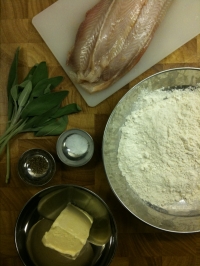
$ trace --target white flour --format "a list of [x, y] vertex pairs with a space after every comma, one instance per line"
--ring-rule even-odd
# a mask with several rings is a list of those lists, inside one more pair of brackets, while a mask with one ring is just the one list
[[118, 151], [118, 164], [122, 174], [126, 179], [131, 188], [144, 200], [149, 202], [154, 205], [161, 207], [165, 207], [185, 199], [188, 204], [192, 204], [200, 200], [200, 87], [193, 91], [189, 90], [177, 90], [170, 92], [159, 90], [150, 93], [144, 91], [142, 95], [135, 106], [134, 110], [126, 119], [124, 126], [120, 128], [121, 136]]

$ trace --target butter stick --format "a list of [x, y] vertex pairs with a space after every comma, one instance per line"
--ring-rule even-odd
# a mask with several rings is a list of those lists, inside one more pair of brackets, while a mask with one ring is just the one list
[[60, 214], [54, 222], [48, 232], [46, 232], [42, 239], [43, 244], [46, 246], [72, 258], [76, 258], [86, 243], [93, 221], [93, 218], [86, 212], [70, 203]]

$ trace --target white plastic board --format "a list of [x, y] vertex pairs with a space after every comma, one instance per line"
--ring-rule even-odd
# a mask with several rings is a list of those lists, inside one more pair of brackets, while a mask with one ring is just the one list
[[[137, 65], [127, 74], [117, 82], [105, 90], [97, 93], [91, 94], [88, 93], [77, 84], [74, 84], [88, 105], [94, 107], [117, 91], [132, 80], [147, 70], [181, 46], [200, 33], [200, 0], [174, 0], [167, 13], [164, 19], [157, 30], [151, 43], [147, 50]], [[76, 33], [80, 24], [84, 19], [86, 11], [96, 4], [100, 0], [58, 0], [58, 1], [34, 17], [32, 21], [33, 24], [67, 74], [68, 74], [70, 69], [66, 65], [66, 61], [68, 53], [71, 49], [74, 43]]]

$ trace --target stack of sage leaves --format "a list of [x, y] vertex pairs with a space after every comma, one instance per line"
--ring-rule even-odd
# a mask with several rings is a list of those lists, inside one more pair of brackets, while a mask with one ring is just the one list
[[54, 88], [58, 86], [62, 82], [63, 78], [62, 76], [58, 76], [50, 78], [48, 76], [48, 70], [46, 62], [42, 62], [33, 66], [23, 81], [19, 85], [18, 80], [18, 69], [19, 47], [16, 51], [10, 70], [9, 74], [7, 87], [8, 107], [8, 117], [6, 130], [0, 138], [0, 156], [6, 146], [7, 159], [6, 184], [9, 180], [10, 170], [10, 158], [9, 143], [10, 139], [20, 133], [27, 132], [34, 132], [35, 136], [60, 135], [66, 128], [69, 114], [78, 112], [82, 109], [76, 104], [72, 103], [62, 107], [62, 102], [68, 94], [68, 91], [55, 91]]

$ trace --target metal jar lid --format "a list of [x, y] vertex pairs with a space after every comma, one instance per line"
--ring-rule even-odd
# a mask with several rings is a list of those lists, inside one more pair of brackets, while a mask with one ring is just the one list
[[94, 145], [92, 137], [86, 132], [82, 130], [78, 129], [71, 129], [62, 133], [58, 139], [56, 144], [57, 154], [60, 160], [65, 164], [69, 166], [78, 167], [84, 165], [89, 162], [93, 155], [94, 151]]

